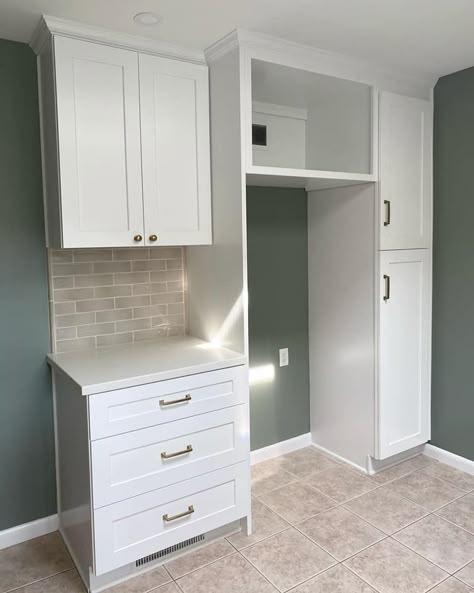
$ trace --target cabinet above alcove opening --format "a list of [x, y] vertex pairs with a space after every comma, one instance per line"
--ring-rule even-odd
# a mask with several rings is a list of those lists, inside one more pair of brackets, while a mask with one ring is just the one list
[[247, 120], [253, 128], [248, 135], [249, 164], [247, 170], [247, 182], [256, 185], [303, 187], [310, 190], [375, 181], [374, 107], [376, 103], [374, 88], [369, 85], [257, 59], [251, 59], [251, 115]]

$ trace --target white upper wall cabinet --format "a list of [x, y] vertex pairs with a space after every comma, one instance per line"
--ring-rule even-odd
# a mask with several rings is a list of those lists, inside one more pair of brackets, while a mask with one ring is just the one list
[[90, 42], [86, 31], [82, 33], [80, 27], [70, 24], [66, 34], [49, 33], [39, 47], [39, 68], [44, 190], [48, 247], [71, 248], [164, 245], [211, 244], [211, 212], [208, 71], [206, 64], [140, 53], [122, 39], [110, 34]]
[[402, 249], [429, 248], [431, 244], [432, 176], [432, 106], [428, 101], [381, 91], [379, 112], [380, 122], [380, 145], [379, 143], [381, 216], [380, 223], [380, 246], [381, 250]]
[[427, 442], [430, 437], [430, 423], [431, 297], [430, 249], [381, 251], [380, 258], [379, 355], [378, 392], [378, 459], [383, 459]]
[[208, 67], [154, 56], [141, 54], [139, 60], [144, 212], [146, 244], [154, 244], [157, 236], [161, 245], [211, 243], [210, 194], [209, 100]]
[[55, 37], [56, 92], [61, 205], [63, 247], [81, 247], [133, 245], [135, 234], [143, 235], [143, 219], [140, 144], [139, 93], [138, 84], [138, 57], [135, 52], [63, 37]]

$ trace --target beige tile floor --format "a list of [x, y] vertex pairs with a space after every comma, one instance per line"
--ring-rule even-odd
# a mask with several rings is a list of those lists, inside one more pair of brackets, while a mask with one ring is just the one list
[[[307, 448], [252, 467], [253, 511], [254, 533], [249, 537], [239, 534], [215, 542], [111, 589], [107, 593], [270, 593], [291, 591], [297, 593], [474, 593], [474, 477], [433, 461], [421, 455], [369, 478], [311, 448]], [[59, 535], [56, 533], [0, 551], [0, 593], [83, 593], [83, 588]]]

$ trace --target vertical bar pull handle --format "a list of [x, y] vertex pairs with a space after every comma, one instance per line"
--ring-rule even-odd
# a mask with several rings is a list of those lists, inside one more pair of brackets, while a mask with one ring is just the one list
[[384, 226], [389, 226], [391, 222], [391, 202], [388, 200], [384, 200], [385, 211], [385, 215]]
[[389, 300], [390, 298], [390, 276], [386, 275], [383, 276], [383, 278], [385, 283], [385, 287], [384, 294], [385, 292], [383, 299], [385, 302]]

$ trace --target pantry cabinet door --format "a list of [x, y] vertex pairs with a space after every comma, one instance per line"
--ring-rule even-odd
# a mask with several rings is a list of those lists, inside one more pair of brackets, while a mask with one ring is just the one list
[[64, 37], [56, 36], [54, 40], [56, 80], [57, 122], [58, 126], [63, 247], [129, 246], [139, 244], [133, 237], [143, 234], [143, 207], [141, 177], [138, 66], [138, 54], [134, 52]]
[[148, 245], [187, 245], [211, 243], [211, 208], [208, 70], [206, 66], [148, 55], [141, 54], [139, 58], [140, 68], [140, 91], [145, 237]]
[[382, 92], [380, 96], [380, 143], [379, 147], [380, 171], [380, 246], [381, 250], [400, 249], [429, 248], [431, 241], [432, 181], [432, 123], [433, 117], [431, 104], [427, 101], [390, 93]]
[[379, 343], [378, 394], [378, 458], [383, 459], [427, 442], [430, 437], [430, 423], [431, 293], [430, 250], [408, 250], [380, 252]]

